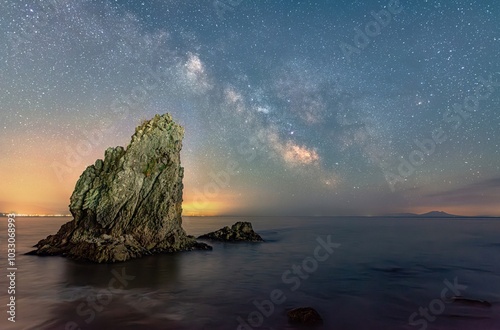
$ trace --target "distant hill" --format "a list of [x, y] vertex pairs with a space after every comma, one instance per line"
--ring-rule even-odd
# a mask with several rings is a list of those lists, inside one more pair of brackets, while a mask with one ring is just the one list
[[462, 217], [464, 216], [449, 214], [448, 213], [441, 211], [432, 211], [427, 213], [421, 214], [410, 213], [390, 214], [386, 216], [395, 217], [412, 217], [433, 218], [449, 218]]
[[419, 215], [421, 217], [457, 217], [461, 217], [463, 216], [457, 215], [449, 214], [445, 212], [441, 211], [433, 211]]

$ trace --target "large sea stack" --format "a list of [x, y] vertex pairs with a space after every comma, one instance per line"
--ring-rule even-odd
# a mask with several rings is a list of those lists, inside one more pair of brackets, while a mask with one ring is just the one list
[[187, 236], [181, 225], [183, 178], [183, 169], [180, 163], [180, 154], [184, 132], [183, 128], [174, 122], [169, 114], [157, 116], [137, 127], [127, 148], [119, 147], [106, 149], [104, 160], [97, 160], [94, 165], [88, 166], [79, 179], [70, 200], [70, 210], [74, 219], [61, 227], [57, 234], [49, 236], [34, 246], [38, 248], [30, 253], [38, 255], [61, 255], [76, 259], [87, 260], [100, 263], [105, 262], [117, 262], [155, 253], [181, 251], [199, 249], [211, 249], [208, 245], [196, 242], [193, 237]]

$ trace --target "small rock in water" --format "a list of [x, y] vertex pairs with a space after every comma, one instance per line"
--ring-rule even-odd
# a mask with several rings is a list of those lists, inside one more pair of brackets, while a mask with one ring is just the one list
[[491, 307], [491, 303], [487, 301], [474, 299], [465, 298], [460, 296], [456, 296], [451, 298], [454, 303], [457, 303], [465, 305], [481, 307], [487, 307], [487, 308]]
[[308, 307], [302, 307], [300, 308], [296, 308], [288, 311], [287, 313], [290, 322], [295, 323], [307, 325], [318, 325], [323, 323], [322, 319], [318, 312], [314, 308]]
[[219, 230], [203, 235], [199, 236], [198, 239], [206, 239], [219, 241], [230, 242], [238, 241], [257, 242], [262, 242], [263, 240], [260, 235], [259, 235], [254, 231], [250, 222], [238, 222], [231, 226], [231, 228], [227, 226]]

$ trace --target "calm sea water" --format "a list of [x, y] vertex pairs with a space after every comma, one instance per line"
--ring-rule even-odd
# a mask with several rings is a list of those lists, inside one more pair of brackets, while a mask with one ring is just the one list
[[[17, 295], [17, 315], [15, 324], [6, 321], [7, 285], [6, 275], [0, 278], [2, 308], [0, 329], [238, 329], [297, 329], [287, 323], [286, 310], [297, 306], [313, 306], [323, 316], [325, 323], [317, 329], [500, 329], [500, 220], [490, 219], [283, 218], [185, 218], [183, 226], [189, 234], [199, 235], [242, 220], [249, 220], [267, 242], [258, 244], [213, 243], [213, 251], [191, 252], [153, 256], [114, 265], [97, 265], [77, 262], [60, 257], [41, 257], [21, 255], [39, 240], [57, 231], [68, 218], [18, 218]], [[444, 282], [458, 283], [458, 291], [463, 297], [490, 301], [491, 306], [447, 302], [453, 293], [445, 291], [445, 303], [441, 297], [442, 291], [449, 286]], [[2, 275], [6, 267], [6, 219], [2, 217], [0, 234]], [[339, 243], [330, 255], [318, 240]], [[409, 325], [409, 316], [416, 312], [415, 325]], [[426, 316], [418, 315], [420, 307], [429, 310]], [[302, 267], [294, 272], [293, 264]]]

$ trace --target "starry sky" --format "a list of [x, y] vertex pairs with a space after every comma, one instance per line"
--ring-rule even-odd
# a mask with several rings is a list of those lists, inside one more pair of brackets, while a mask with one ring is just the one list
[[493, 0], [476, 1], [448, 0], [395, 1], [200, 0], [100, 1], [88, 0], [0, 1], [0, 123], [0, 212], [53, 214], [68, 213], [69, 198], [80, 174], [111, 146], [127, 146], [135, 126], [157, 114], [169, 112], [186, 130], [182, 158], [185, 169], [184, 215], [364, 215], [441, 210], [456, 214], [500, 216], [500, 62], [500, 2]]

